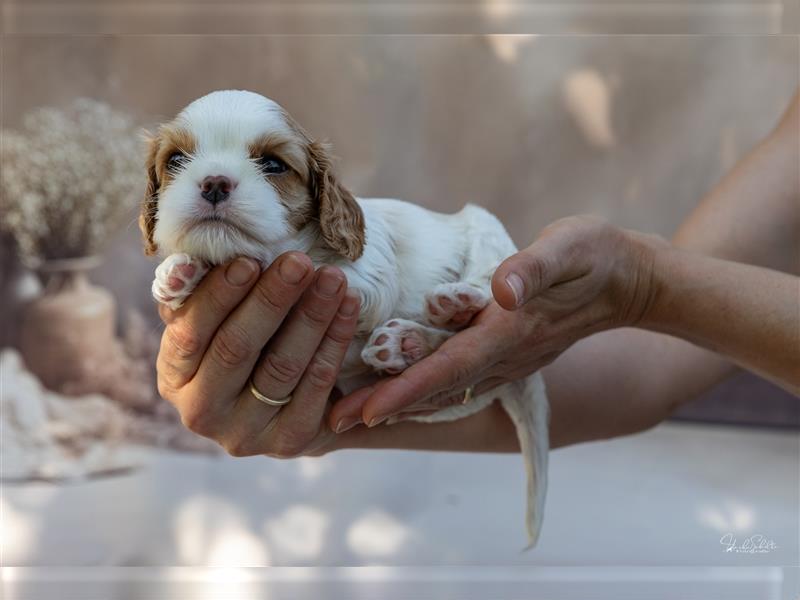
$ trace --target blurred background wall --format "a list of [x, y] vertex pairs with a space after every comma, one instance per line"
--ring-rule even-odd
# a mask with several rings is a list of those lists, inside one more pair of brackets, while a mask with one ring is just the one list
[[666, 2], [651, 0], [623, 3], [600, 0], [566, 0], [556, 3], [533, 0], [440, 0], [436, 2], [376, 0], [297, 0], [290, 2], [267, 0], [240, 0], [234, 3], [215, 0], [143, 0], [134, 4], [123, 0], [5, 0], [6, 30], [24, 33], [96, 33], [268, 33], [380, 34], [391, 33], [596, 33], [774, 34], [798, 32], [798, 0], [739, 0], [696, 0], [692, 2]]

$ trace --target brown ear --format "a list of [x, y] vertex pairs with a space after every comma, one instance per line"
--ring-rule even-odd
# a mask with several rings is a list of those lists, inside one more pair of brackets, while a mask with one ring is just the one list
[[336, 179], [333, 173], [331, 156], [327, 147], [317, 142], [312, 142], [308, 146], [312, 196], [316, 199], [321, 232], [325, 243], [340, 255], [353, 261], [359, 258], [363, 253], [365, 242], [365, 225], [362, 211], [351, 192], [341, 185]]
[[156, 166], [156, 158], [159, 148], [159, 140], [157, 136], [152, 136], [148, 134], [146, 138], [148, 146], [146, 162], [146, 167], [148, 180], [139, 218], [139, 226], [144, 238], [145, 245], [144, 250], [145, 254], [149, 256], [154, 255], [158, 249], [153, 237], [157, 216], [159, 183]]

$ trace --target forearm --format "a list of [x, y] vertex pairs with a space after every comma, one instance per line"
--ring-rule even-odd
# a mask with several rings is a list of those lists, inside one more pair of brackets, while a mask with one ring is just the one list
[[797, 94], [774, 130], [736, 165], [703, 199], [677, 230], [672, 240], [678, 247], [736, 262], [751, 264], [800, 275], [800, 93]]
[[543, 371], [552, 408], [551, 435], [554, 447], [637, 432], [653, 426], [665, 419], [679, 406], [694, 399], [733, 373], [738, 365], [760, 374], [794, 393], [800, 393], [800, 281], [792, 275], [672, 249], [667, 251], [664, 279], [670, 282], [670, 291], [644, 324], [650, 330], [629, 328], [606, 331], [577, 342]]
[[657, 300], [642, 324], [645, 328], [679, 337], [726, 356], [740, 366], [758, 373], [794, 393], [800, 392], [800, 280], [794, 276], [758, 267], [726, 261], [674, 249], [667, 249], [657, 254], [655, 272]]

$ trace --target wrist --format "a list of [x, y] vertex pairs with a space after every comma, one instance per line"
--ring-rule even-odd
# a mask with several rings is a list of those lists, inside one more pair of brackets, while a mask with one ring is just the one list
[[627, 239], [628, 251], [634, 260], [626, 269], [625, 277], [628, 282], [627, 296], [622, 321], [624, 325], [646, 329], [651, 328], [660, 317], [662, 305], [668, 293], [668, 284], [669, 279], [667, 275], [675, 248], [661, 236], [626, 230], [625, 235]]
[[676, 269], [680, 268], [681, 256], [685, 253], [665, 240], [661, 240], [661, 243], [654, 243], [649, 248], [648, 259], [649, 263], [646, 308], [641, 312], [641, 317], [635, 326], [644, 329], [656, 331], [663, 331], [668, 326], [667, 318], [674, 309], [673, 305], [674, 295], [674, 283], [676, 279]]

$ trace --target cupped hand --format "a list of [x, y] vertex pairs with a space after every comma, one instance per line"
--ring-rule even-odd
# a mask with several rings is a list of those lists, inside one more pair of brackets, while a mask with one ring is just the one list
[[469, 386], [478, 394], [532, 373], [551, 362], [576, 341], [597, 332], [615, 327], [634, 326], [644, 318], [657, 291], [652, 276], [655, 252], [668, 243], [659, 238], [617, 228], [595, 217], [575, 216], [560, 220], [545, 228], [531, 246], [505, 260], [496, 271], [492, 280], [493, 302], [476, 316], [470, 326], [449, 339], [431, 355], [400, 374], [354, 392], [336, 403], [329, 417], [330, 427], [340, 433], [360, 422], [372, 426], [416, 412], [436, 410], [460, 401]]
[[[309, 257], [294, 252], [281, 255], [260, 276], [257, 262], [241, 257], [210, 272], [180, 309], [174, 311], [162, 305], [159, 313], [166, 324], [157, 361], [159, 393], [176, 407], [184, 424], [192, 431], [217, 441], [233, 456], [266, 454], [282, 458], [322, 451], [334, 436], [326, 426], [325, 418], [339, 369], [355, 330], [359, 309], [359, 295], [347, 289], [346, 276], [337, 268], [323, 267], [315, 272]], [[291, 402], [279, 408], [260, 401], [250, 392], [249, 378], [260, 393], [276, 401], [292, 394]]]

